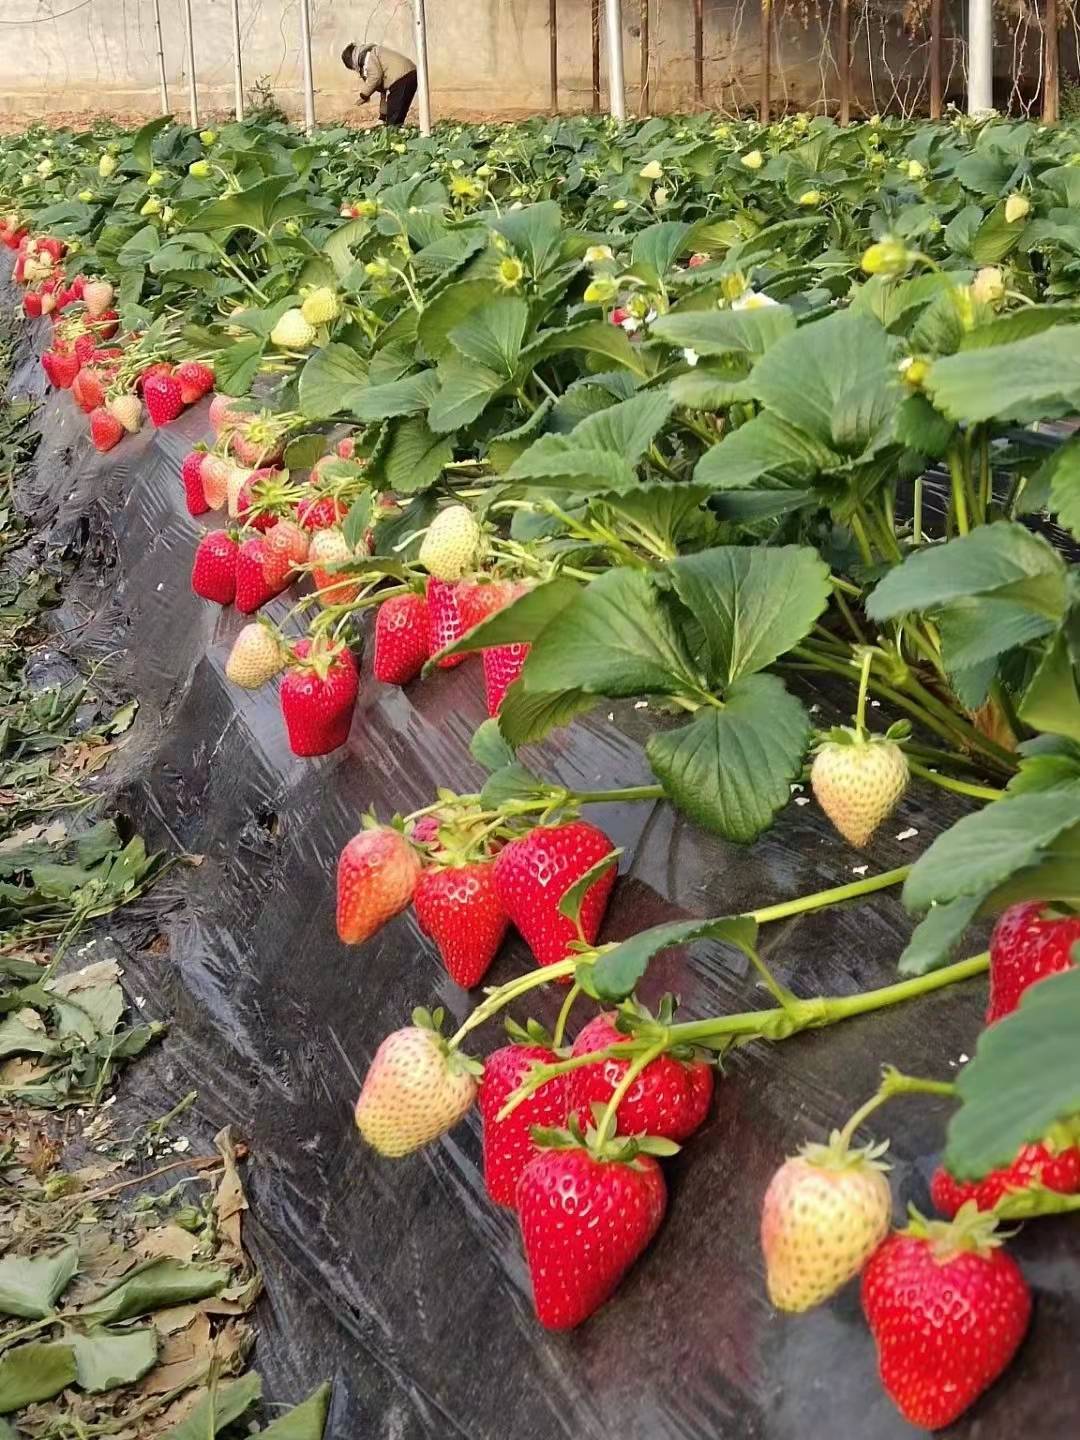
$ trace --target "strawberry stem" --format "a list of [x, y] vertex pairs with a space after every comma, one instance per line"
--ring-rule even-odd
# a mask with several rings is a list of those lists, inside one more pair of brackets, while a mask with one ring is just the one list
[[925, 1094], [954, 1096], [957, 1088], [950, 1082], [939, 1082], [903, 1074], [892, 1067], [885, 1067], [878, 1089], [860, 1108], [856, 1110], [839, 1133], [839, 1138], [844, 1147], [849, 1147], [858, 1129], [877, 1109], [896, 1096], [911, 1094]]
[[868, 696], [868, 690], [870, 675], [873, 663], [873, 651], [868, 647], [862, 652], [860, 678], [855, 723], [857, 733], [860, 740], [865, 739], [867, 732], [865, 722], [865, 714]]
[[616, 1130], [616, 1118], [618, 1106], [646, 1067], [667, 1049], [666, 1030], [658, 1041], [632, 1060], [610, 1097], [598, 1127], [598, 1140], [601, 1145], [613, 1138]]
[[568, 992], [559, 1013], [553, 1035], [552, 1048], [557, 1051], [562, 1045], [566, 1027], [573, 1006], [582, 993], [582, 986], [576, 981]]
[[911, 773], [945, 790], [965, 796], [990, 802], [1003, 798], [1005, 792], [999, 789], [976, 785], [941, 774], [923, 765], [908, 756], [908, 766]]
[[582, 957], [574, 956], [525, 975], [491, 991], [488, 996], [470, 1015], [447, 1043], [450, 1050], [457, 1049], [468, 1034], [518, 997], [554, 980], [572, 976]]
[[870, 894], [903, 882], [910, 872], [912, 866], [904, 866], [848, 884], [817, 892], [751, 912], [747, 915], [759, 924], [764, 924], [827, 907], [831, 905]]

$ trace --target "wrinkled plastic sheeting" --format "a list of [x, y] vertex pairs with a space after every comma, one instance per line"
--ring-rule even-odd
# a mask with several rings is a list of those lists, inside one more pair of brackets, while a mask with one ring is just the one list
[[[535, 1324], [514, 1217], [485, 1201], [476, 1115], [423, 1155], [388, 1163], [360, 1144], [350, 1114], [361, 1078], [380, 1040], [423, 1002], [464, 1018], [473, 1000], [448, 980], [409, 912], [360, 949], [342, 947], [334, 932], [334, 864], [365, 810], [385, 818], [429, 803], [438, 784], [470, 790], [483, 782], [466, 746], [485, 711], [477, 661], [398, 690], [364, 680], [348, 747], [320, 761], [295, 760], [287, 748], [274, 685], [251, 695], [226, 682], [223, 663], [244, 617], [196, 599], [187, 583], [200, 524], [187, 517], [177, 469], [189, 443], [208, 434], [205, 403], [164, 432], [145, 431], [98, 457], [68, 397], [49, 398], [43, 415], [44, 441], [20, 492], [50, 548], [83, 549], [84, 559], [57, 622], [71, 644], [141, 699], [139, 718], [115, 765], [121, 806], [151, 843], [202, 858], [181, 876], [182, 904], [169, 921], [170, 953], [137, 957], [127, 983], [173, 1019], [169, 1045], [175, 1094], [194, 1086], [208, 1127], [231, 1123], [251, 1143], [249, 1236], [266, 1282], [255, 1360], [274, 1399], [297, 1401], [324, 1377], [336, 1381], [329, 1433], [336, 1440], [609, 1440], [897, 1440], [913, 1434], [881, 1392], [854, 1285], [835, 1304], [795, 1320], [770, 1311], [757, 1241], [758, 1205], [771, 1172], [806, 1139], [826, 1137], [876, 1085], [882, 1062], [946, 1079], [974, 1046], [986, 1000], [983, 981], [775, 1046], [753, 1044], [729, 1057], [710, 1121], [666, 1167], [672, 1202], [661, 1234], [606, 1308], [574, 1334], [549, 1336]], [[964, 811], [962, 802], [918, 783], [865, 856], [850, 850], [814, 805], [791, 805], [753, 848], [738, 848], [697, 829], [666, 804], [596, 807], [589, 813], [625, 851], [603, 938], [621, 938], [661, 921], [750, 910], [909, 862]], [[1039, 1298], [1033, 1333], [1006, 1379], [949, 1434], [968, 1440], [1057, 1440], [1076, 1431], [1080, 1386], [1074, 1352], [1080, 1309], [1075, 1227], [1041, 1220], [1015, 1243]], [[859, 903], [765, 928], [762, 953], [780, 980], [801, 995], [843, 994], [891, 982], [910, 927], [894, 890]], [[599, 709], [525, 755], [534, 769], [573, 788], [608, 788], [650, 779], [641, 744], [658, 717], [629, 704]], [[641, 990], [646, 1003], [673, 991], [686, 1019], [767, 1004], [743, 960], [713, 945], [661, 956]], [[890, 1135], [897, 1216], [911, 1200], [923, 1206], [947, 1111], [939, 1101], [895, 1101], [878, 1129]], [[508, 943], [488, 979], [499, 984], [533, 963], [519, 940]], [[516, 1011], [551, 1024], [564, 995], [560, 990]], [[502, 1042], [495, 1024], [477, 1039], [480, 1054]], [[15, 383], [38, 384], [30, 357]], [[281, 619], [297, 598], [289, 594], [270, 608]]]

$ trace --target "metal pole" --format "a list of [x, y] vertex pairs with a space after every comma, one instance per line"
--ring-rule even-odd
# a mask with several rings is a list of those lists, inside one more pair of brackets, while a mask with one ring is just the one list
[[305, 128], [309, 134], [315, 129], [315, 111], [311, 45], [311, 33], [309, 0], [300, 0], [301, 44], [301, 52], [304, 92], [304, 108]]
[[992, 0], [969, 0], [968, 11], [968, 113], [972, 115], [982, 114], [993, 109], [993, 17]]
[[840, 42], [838, 65], [839, 69], [840, 99], [839, 122], [843, 127], [850, 123], [850, 23], [849, 0], [840, 0], [839, 20]]
[[553, 114], [558, 114], [558, 0], [549, 0], [549, 78], [550, 108]]
[[648, 114], [651, 106], [650, 65], [650, 0], [640, 0], [639, 23], [640, 71], [640, 96], [639, 107], [642, 114]]
[[199, 121], [197, 91], [195, 75], [195, 65], [194, 42], [191, 5], [191, 0], [184, 0], [184, 6], [186, 37], [186, 60], [188, 76], [190, 120], [193, 127], [198, 127]]
[[1058, 0], [1046, 0], [1044, 20], [1044, 48], [1043, 105], [1042, 117], [1045, 123], [1056, 123], [1060, 117], [1059, 23]]
[[771, 59], [772, 17], [771, 0], [761, 0], [761, 69], [760, 92], [760, 119], [762, 124], [767, 124], [770, 116], [771, 100]]
[[432, 133], [432, 119], [428, 62], [425, 0], [413, 0], [413, 8], [421, 133], [426, 136]]
[[600, 109], [601, 95], [600, 25], [600, 0], [591, 0], [591, 32], [592, 54], [592, 113], [598, 113]]
[[704, 97], [704, 7], [703, 0], [694, 0], [694, 15], [693, 38], [695, 99], [701, 104]]
[[237, 121], [242, 121], [244, 112], [244, 100], [239, 9], [239, 0], [232, 0], [232, 18], [234, 61], [234, 113]]
[[159, 84], [162, 113], [169, 114], [169, 101], [160, 12], [160, 0], [154, 0], [154, 20], [157, 48], [157, 54], [159, 77]]
[[621, 5], [621, 0], [605, 0], [608, 47], [609, 104], [611, 116], [620, 122], [626, 120], [625, 86]]
[[930, 19], [930, 119], [940, 120], [943, 112], [943, 0], [931, 0]]

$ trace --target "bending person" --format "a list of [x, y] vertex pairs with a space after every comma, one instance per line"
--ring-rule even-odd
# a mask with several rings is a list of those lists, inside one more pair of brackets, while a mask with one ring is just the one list
[[417, 72], [415, 62], [385, 46], [350, 43], [342, 52], [342, 60], [346, 67], [357, 72], [362, 81], [358, 95], [359, 103], [367, 103], [377, 92], [380, 96], [380, 119], [387, 125], [400, 127], [404, 124], [417, 90]]

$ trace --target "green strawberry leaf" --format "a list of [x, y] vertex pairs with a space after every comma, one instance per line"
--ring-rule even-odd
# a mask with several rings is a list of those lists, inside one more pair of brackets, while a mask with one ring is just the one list
[[632, 993], [645, 974], [652, 958], [663, 951], [699, 939], [708, 939], [734, 946], [749, 956], [756, 942], [758, 926], [750, 917], [723, 917], [725, 918], [671, 922], [640, 933], [614, 947], [594, 963], [583, 963], [578, 966], [575, 978], [586, 992], [603, 1003], [622, 1001]]
[[573, 922], [575, 926], [579, 925], [581, 908], [587, 894], [592, 887], [612, 866], [616, 866], [623, 851], [621, 846], [600, 859], [570, 886], [563, 895], [558, 904], [559, 913]]

